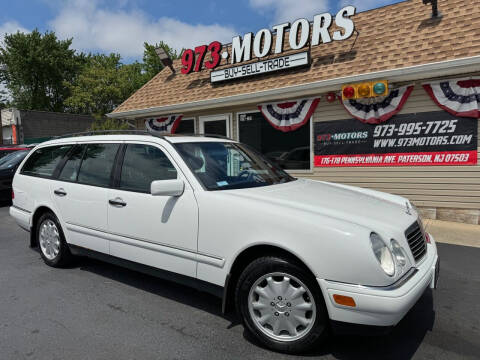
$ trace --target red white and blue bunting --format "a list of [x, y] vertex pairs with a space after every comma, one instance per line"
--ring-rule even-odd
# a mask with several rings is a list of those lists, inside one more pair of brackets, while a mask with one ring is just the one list
[[258, 107], [264, 117], [274, 128], [283, 132], [288, 132], [296, 130], [306, 124], [314, 112], [321, 98], [311, 98], [309, 99], [302, 99], [279, 103], [260, 104]]
[[480, 79], [455, 79], [453, 80], [441, 81], [423, 84], [424, 88], [431, 97], [441, 108], [458, 117], [463, 117], [480, 118]]
[[171, 115], [166, 117], [152, 118], [146, 119], [145, 122], [146, 129], [150, 132], [161, 134], [174, 134], [180, 122], [183, 115]]
[[414, 86], [412, 85], [408, 85], [392, 90], [388, 96], [369, 99], [347, 100], [341, 100], [347, 112], [353, 117], [365, 123], [372, 124], [378, 124], [387, 121], [401, 110], [413, 90]]

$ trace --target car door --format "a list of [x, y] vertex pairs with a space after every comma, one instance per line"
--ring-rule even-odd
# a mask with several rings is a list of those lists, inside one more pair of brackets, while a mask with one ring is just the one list
[[57, 207], [65, 224], [67, 241], [71, 244], [103, 253], [109, 253], [109, 244], [106, 234], [108, 230], [107, 217], [108, 189], [112, 180], [112, 171], [114, 166], [116, 154], [120, 147], [120, 143], [96, 143], [90, 144], [77, 145], [70, 153], [68, 158], [55, 180], [51, 182], [51, 192]]
[[[119, 165], [115, 187], [109, 190], [108, 220], [109, 232], [113, 235], [110, 239], [110, 255], [192, 277], [196, 275], [197, 234], [198, 228], [198, 209], [193, 190], [181, 171], [177, 168], [168, 153], [158, 145], [143, 143], [129, 143], [124, 145], [122, 154], [119, 158]], [[169, 196], [152, 196], [150, 192], [151, 182], [155, 180], [170, 180], [181, 179], [185, 182], [185, 189], [182, 195], [177, 197]]]

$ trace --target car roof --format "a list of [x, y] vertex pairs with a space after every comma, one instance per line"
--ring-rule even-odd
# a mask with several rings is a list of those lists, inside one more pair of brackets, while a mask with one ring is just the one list
[[200, 136], [168, 136], [167, 135], [166, 140], [172, 143], [176, 143], [197, 142], [234, 142], [234, 140], [227, 138], [220, 137]]
[[107, 141], [105, 142], [120, 141], [137, 141], [163, 143], [165, 142], [172, 143], [203, 142], [235, 142], [231, 139], [222, 137], [195, 135], [159, 135], [159, 136], [142, 132], [142, 134], [98, 134], [82, 136], [73, 136], [61, 137], [47, 141], [41, 144], [42, 146], [49, 145], [85, 142], [100, 142]]
[[0, 151], [11, 150], [15, 150], [13, 151], [20, 150], [25, 150], [29, 149], [28, 147], [24, 146], [15, 146], [9, 147], [1, 146], [0, 149]]

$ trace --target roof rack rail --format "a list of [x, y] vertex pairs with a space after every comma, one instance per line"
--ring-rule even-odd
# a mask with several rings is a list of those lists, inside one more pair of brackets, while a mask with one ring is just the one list
[[119, 134], [148, 135], [161, 138], [164, 138], [164, 136], [155, 134], [146, 130], [93, 130], [91, 131], [80, 132], [74, 133], [66, 134], [59, 136], [54, 136], [53, 139], [58, 139], [71, 137], [82, 136], [108, 135], [114, 134]]
[[168, 137], [182, 136], [201, 137], [219, 138], [221, 139], [234, 140], [226, 136], [215, 134], [197, 134], [193, 133], [179, 134], [167, 134], [161, 135], [150, 132], [146, 130], [94, 130], [90, 131], [72, 133], [53, 137], [53, 139], [59, 139], [71, 137], [86, 136], [121, 134], [142, 135], [157, 137], [168, 141]]
[[180, 134], [168, 134], [164, 136], [174, 136], [201, 137], [219, 138], [221, 139], [234, 140], [230, 138], [230, 137], [222, 135], [215, 134], [201, 133], [184, 133]]

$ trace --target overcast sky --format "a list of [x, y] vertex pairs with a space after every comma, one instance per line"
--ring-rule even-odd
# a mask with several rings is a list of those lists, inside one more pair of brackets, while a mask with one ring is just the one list
[[250, 32], [285, 21], [292, 21], [300, 17], [312, 19], [315, 14], [327, 11], [333, 13], [344, 5], [354, 5], [360, 11], [398, 2], [399, 0], [275, 0], [177, 0], [173, 1], [157, 0], [0, 0], [0, 42], [5, 33], [30, 30], [37, 28], [41, 31], [54, 30], [60, 38], [73, 38], [73, 47], [86, 52], [120, 53], [126, 62], [141, 58], [143, 51], [143, 42], [155, 43], [162, 40], [177, 49], [190, 48], [216, 40], [229, 43], [234, 35]]

